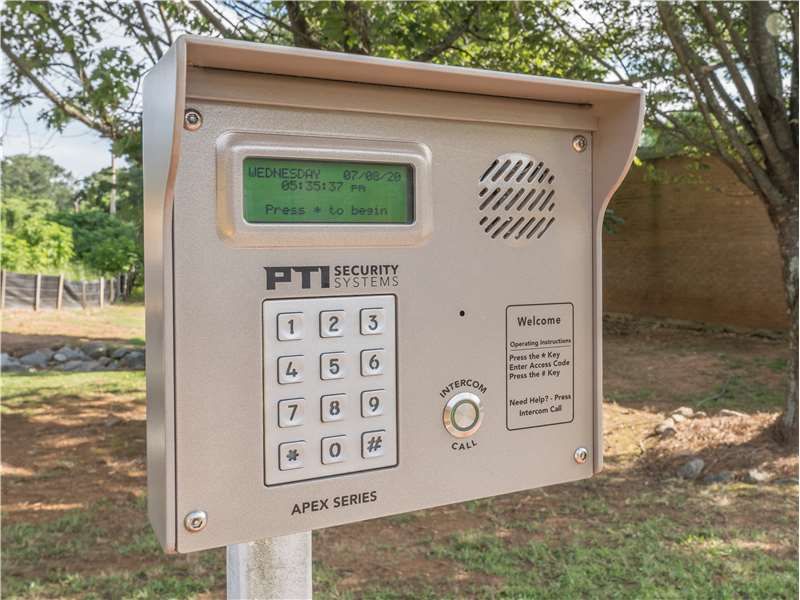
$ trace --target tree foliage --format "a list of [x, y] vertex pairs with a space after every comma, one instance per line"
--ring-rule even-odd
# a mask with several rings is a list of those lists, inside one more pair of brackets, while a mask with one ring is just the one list
[[34, 155], [16, 154], [2, 160], [2, 192], [4, 198], [28, 199], [38, 201], [46, 199], [61, 209], [71, 206], [76, 189], [76, 183], [72, 174], [54, 162], [52, 158], [44, 155]]

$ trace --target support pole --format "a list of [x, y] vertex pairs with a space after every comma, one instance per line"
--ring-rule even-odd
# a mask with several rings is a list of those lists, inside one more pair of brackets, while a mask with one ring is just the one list
[[311, 558], [312, 538], [311, 531], [268, 539], [255, 542], [227, 546], [227, 596], [229, 600], [251, 599], [256, 600], [306, 600], [312, 597], [312, 563]]
[[57, 310], [61, 310], [63, 305], [64, 280], [64, 275], [60, 273], [58, 282], [57, 301]]
[[5, 309], [6, 294], [7, 276], [7, 272], [4, 268], [0, 273], [0, 308]]
[[37, 273], [35, 276], [34, 304], [34, 310], [38, 311], [40, 307], [41, 289], [41, 274]]
[[104, 307], [104, 286], [105, 280], [101, 277], [99, 280], [99, 307], [102, 308]]

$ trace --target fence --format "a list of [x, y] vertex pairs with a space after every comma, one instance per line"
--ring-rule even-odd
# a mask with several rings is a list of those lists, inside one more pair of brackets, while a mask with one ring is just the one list
[[126, 275], [107, 279], [103, 278], [91, 281], [76, 281], [66, 280], [63, 275], [59, 276], [36, 274], [26, 274], [14, 273], [3, 270], [0, 273], [0, 308], [30, 308], [34, 310], [51, 309], [102, 307], [114, 302], [124, 296]]

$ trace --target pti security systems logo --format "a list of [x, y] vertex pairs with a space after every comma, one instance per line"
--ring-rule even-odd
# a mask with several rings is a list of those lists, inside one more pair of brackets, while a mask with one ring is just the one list
[[309, 266], [268, 266], [264, 267], [266, 275], [266, 290], [276, 290], [280, 284], [287, 286], [297, 285], [298, 281], [301, 289], [311, 289], [317, 287], [323, 289], [332, 288], [336, 289], [379, 288], [396, 287], [399, 283], [398, 269], [399, 265], [393, 264], [367, 264], [357, 265]]

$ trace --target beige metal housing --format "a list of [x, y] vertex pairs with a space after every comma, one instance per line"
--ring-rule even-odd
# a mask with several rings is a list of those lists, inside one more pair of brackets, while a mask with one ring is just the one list
[[[605, 207], [631, 164], [642, 126], [643, 94], [638, 89], [194, 37], [182, 37], [147, 76], [144, 88], [145, 255], [147, 366], [148, 512], [158, 538], [166, 550], [184, 552], [259, 539], [589, 477], [602, 468], [601, 228]], [[342, 296], [369, 307], [369, 296], [392, 296], [392, 344], [386, 354], [396, 369], [395, 412], [382, 428], [396, 427], [396, 452], [383, 468], [308, 479], [272, 485], [264, 478], [273, 434], [264, 421], [276, 390], [271, 374], [272, 331], [262, 323], [265, 301], [295, 299], [301, 313], [304, 300]], [[410, 164], [414, 169], [415, 221], [407, 225], [251, 225], [241, 217], [242, 161], [247, 155]], [[265, 285], [265, 267], [329, 267], [332, 284], [324, 289], [314, 272], [306, 288], [298, 276], [272, 290]], [[342, 276], [341, 267], [393, 268], [396, 279]], [[458, 394], [476, 395], [480, 405], [455, 402], [460, 413], [442, 417], [446, 406]], [[200, 111], [203, 126], [191, 131], [182, 126], [186, 108]], [[198, 532], [184, 526], [184, 516], [202, 510], [207, 520]], [[589, 449], [589, 461], [574, 459], [579, 446]]]

